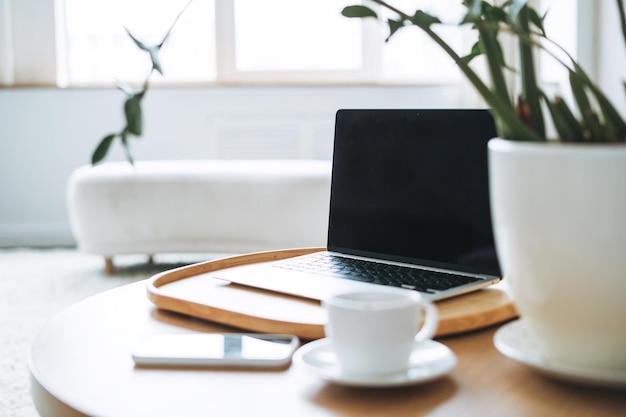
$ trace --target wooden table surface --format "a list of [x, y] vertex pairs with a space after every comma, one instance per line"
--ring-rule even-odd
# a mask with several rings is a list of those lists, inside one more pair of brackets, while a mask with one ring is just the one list
[[626, 413], [626, 396], [624, 391], [612, 391], [572, 385], [547, 378], [500, 354], [493, 345], [493, 336], [497, 326], [466, 334], [445, 337], [437, 339], [452, 349], [458, 357], [458, 366], [446, 377], [424, 385], [389, 389], [360, 389], [337, 386], [320, 380], [296, 366], [280, 371], [256, 371], [161, 369], [136, 368], [130, 355], [133, 346], [150, 334], [161, 332], [209, 332], [234, 330], [204, 321], [158, 310], [146, 297], [146, 282], [138, 282], [91, 297], [71, 307], [54, 318], [44, 327], [33, 343], [31, 354], [32, 394], [38, 410], [43, 417], [101, 416], [106, 417], [213, 416], [371, 416], [569, 416], [618, 416]]

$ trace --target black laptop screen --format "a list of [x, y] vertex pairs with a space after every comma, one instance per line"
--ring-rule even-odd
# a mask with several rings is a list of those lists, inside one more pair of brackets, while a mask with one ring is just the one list
[[500, 276], [494, 245], [490, 216], [487, 155], [487, 141], [496, 136], [493, 120], [487, 110], [338, 110], [336, 120], [328, 242], [328, 250], [373, 257]]

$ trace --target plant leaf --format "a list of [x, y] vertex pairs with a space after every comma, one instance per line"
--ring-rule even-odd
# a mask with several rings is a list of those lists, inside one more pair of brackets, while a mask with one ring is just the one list
[[604, 117], [606, 127], [609, 134], [609, 139], [623, 142], [626, 141], [626, 123], [610, 101], [598, 90], [592, 90]]
[[577, 76], [575, 72], [569, 70], [569, 76], [570, 86], [575, 99], [581, 114], [592, 110], [590, 102], [588, 97], [585, 91], [584, 84], [580, 77]]
[[482, 14], [483, 2], [482, 0], [464, 0], [463, 3], [468, 9], [468, 14], [464, 17], [463, 22], [466, 23], [471, 22], [475, 22], [479, 20]]
[[483, 5], [484, 11], [484, 15], [487, 21], [494, 23], [501, 22], [507, 22], [507, 14], [503, 7], [494, 6], [485, 2]]
[[128, 131], [134, 135], [139, 136], [142, 134], [142, 128], [143, 122], [141, 104], [141, 100], [145, 91], [141, 92], [133, 95], [126, 100], [124, 105], [124, 109], [127, 125]]
[[125, 154], [127, 161], [132, 165], [134, 165], [134, 161], [128, 140], [128, 134], [127, 130], [124, 130], [120, 135], [121, 140]]
[[344, 8], [341, 12], [343, 16], [351, 18], [363, 18], [370, 17], [377, 18], [378, 16], [376, 12], [370, 8], [360, 5], [351, 5], [353, 6], [348, 6]]
[[575, 74], [593, 94], [596, 99], [605, 119], [612, 127], [608, 126], [607, 128], [608, 140], [614, 139], [619, 141], [626, 142], [626, 123], [620, 114], [609, 100], [595, 83], [590, 78], [579, 64], [572, 59], [572, 63], [575, 70]]
[[388, 36], [385, 41], [386, 42], [401, 28], [404, 26], [404, 20], [400, 19], [396, 20], [392, 19], [388, 19], [388, 21], [387, 21], [390, 31]]
[[480, 41], [477, 41], [472, 47], [470, 53], [462, 58], [463, 61], [468, 64], [475, 58], [483, 54], [482, 45]]
[[193, 1], [194, 0], [189, 0], [185, 6], [183, 7], [174, 20], [168, 30], [163, 37], [161, 41], [157, 46], [160, 49], [165, 43], [169, 37], [172, 31], [176, 25], [178, 21], [187, 8], [190, 6]]
[[93, 165], [97, 164], [105, 158], [108, 152], [113, 141], [117, 135], [115, 132], [104, 137], [100, 142], [92, 154], [91, 163]]
[[518, 36], [518, 49], [522, 96], [525, 103], [528, 107], [529, 124], [536, 132], [545, 137], [545, 125], [543, 115], [543, 110], [541, 104], [541, 96], [536, 76], [535, 55], [532, 44], [526, 41], [524, 37], [530, 35], [530, 10], [524, 3], [517, 13], [517, 17], [514, 23], [518, 26], [520, 33], [525, 36]]
[[428, 28], [433, 24], [441, 23], [440, 19], [436, 17], [424, 12], [421, 10], [417, 10], [411, 18], [411, 22], [419, 27], [423, 29]]
[[162, 75], [163, 75], [162, 68], [160, 63], [159, 54], [160, 50], [163, 45], [169, 34], [169, 31], [160, 44], [151, 46], [149, 46], [142, 42], [138, 39], [126, 28], [125, 29], [127, 33], [138, 47], [142, 50], [148, 53], [150, 57], [153, 69], [154, 69]]
[[569, 75], [570, 87], [583, 120], [585, 127], [588, 131], [584, 138], [595, 141], [601, 141], [606, 139], [597, 114], [592, 106], [586, 91], [584, 78], [573, 71], [569, 71]]
[[595, 99], [602, 114], [604, 121], [604, 125], [606, 129], [608, 138], [607, 139], [611, 141], [626, 141], [626, 123], [620, 114], [610, 101], [596, 85], [591, 83], [587, 85]]
[[154, 46], [149, 48], [148, 53], [149, 53], [152, 64], [153, 69], [157, 71], [159, 74], [163, 75], [162, 69], [160, 61], [159, 54], [161, 47], [162, 46]]
[[584, 141], [584, 130], [579, 121], [575, 117], [569, 107], [561, 97], [557, 97], [551, 102], [546, 95], [542, 93], [542, 96], [547, 106], [559, 136], [563, 141]]
[[149, 52], [149, 47], [142, 42], [133, 35], [128, 28], [124, 27], [125, 30], [131, 39], [133, 40], [137, 47], [138, 47], [142, 50]]
[[510, 3], [509, 11], [509, 16], [511, 20], [511, 22], [513, 22], [517, 21], [518, 17], [518, 15], [521, 11], [526, 5], [527, 4], [527, 0], [512, 0], [508, 2]]
[[544, 26], [544, 18], [541, 16], [539, 14], [534, 8], [528, 7], [528, 16], [531, 23], [540, 31], [541, 35], [545, 37], [546, 35], [545, 29]]

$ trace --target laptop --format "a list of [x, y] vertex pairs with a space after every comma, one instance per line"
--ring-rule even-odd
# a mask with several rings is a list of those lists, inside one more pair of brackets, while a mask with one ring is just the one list
[[494, 245], [490, 211], [487, 156], [487, 141], [497, 135], [492, 117], [486, 109], [342, 109], [336, 113], [328, 232], [326, 250], [293, 258], [216, 272], [212, 276], [239, 284], [317, 300], [322, 300], [336, 293], [364, 290], [381, 285], [398, 287], [418, 292], [432, 300], [440, 300], [483, 288], [499, 281], [501, 275]]

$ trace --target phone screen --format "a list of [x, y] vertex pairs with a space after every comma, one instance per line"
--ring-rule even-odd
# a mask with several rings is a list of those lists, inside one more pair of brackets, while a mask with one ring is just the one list
[[149, 337], [134, 350], [133, 358], [138, 365], [188, 365], [257, 366], [265, 366], [269, 367], [284, 365], [288, 363], [299, 342], [295, 336], [289, 335], [254, 334], [158, 334]]

